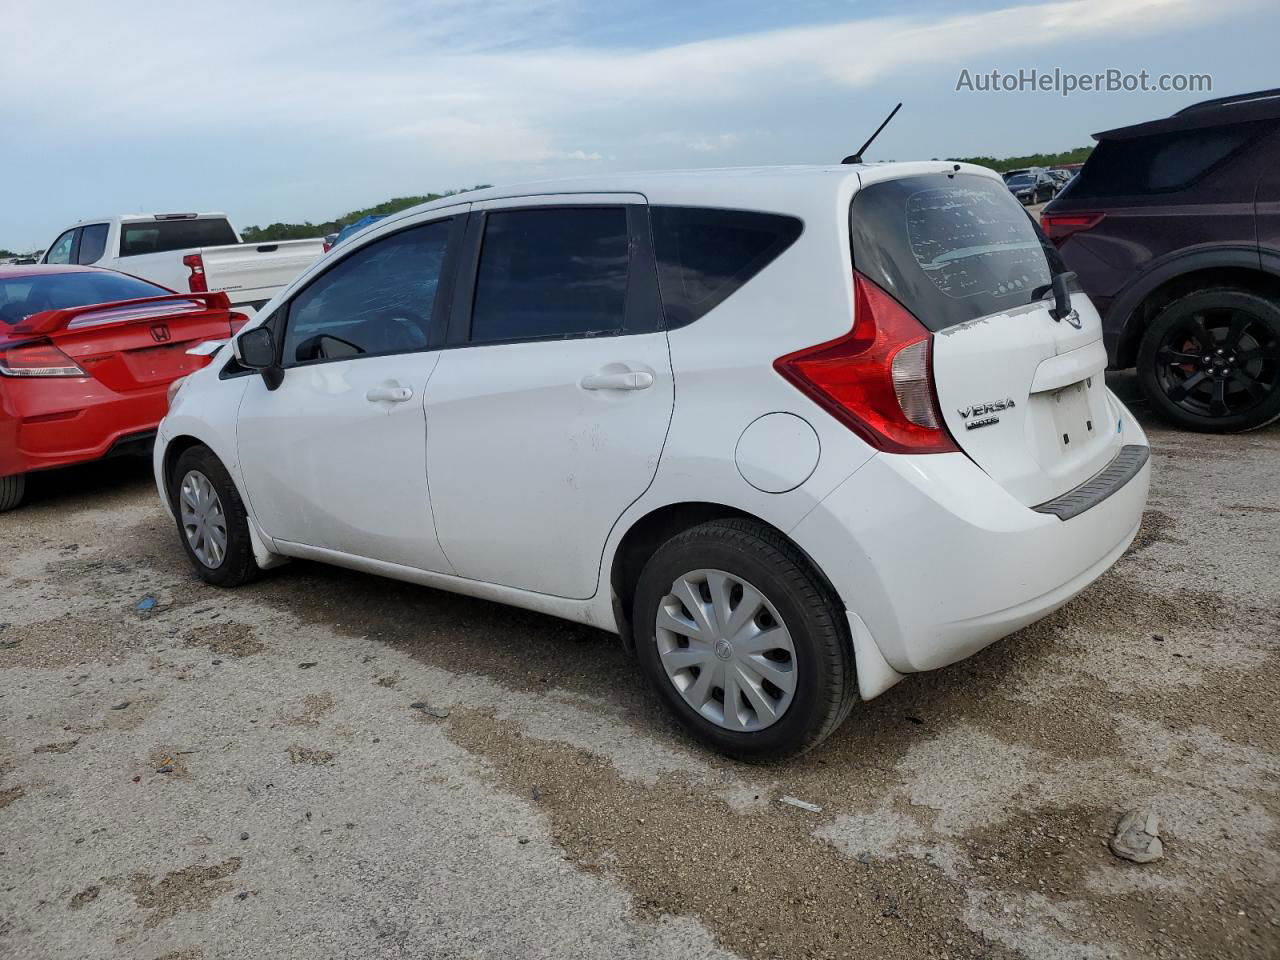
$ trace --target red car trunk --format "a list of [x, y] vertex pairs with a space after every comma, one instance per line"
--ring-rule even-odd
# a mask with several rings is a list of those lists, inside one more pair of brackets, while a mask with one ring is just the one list
[[229, 339], [240, 316], [231, 312], [225, 293], [171, 295], [37, 312], [8, 328], [0, 342], [0, 440], [0, 476], [94, 459], [108, 454], [118, 442], [152, 433], [165, 413], [167, 387], [171, 382], [208, 364], [209, 356], [189, 356], [186, 351], [202, 341]]

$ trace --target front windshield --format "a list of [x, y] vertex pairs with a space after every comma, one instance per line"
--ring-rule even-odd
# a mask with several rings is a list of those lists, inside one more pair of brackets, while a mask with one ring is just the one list
[[12, 277], [0, 277], [0, 322], [13, 326], [32, 314], [45, 311], [127, 300], [168, 295], [173, 291], [127, 275], [103, 271], [44, 273]]

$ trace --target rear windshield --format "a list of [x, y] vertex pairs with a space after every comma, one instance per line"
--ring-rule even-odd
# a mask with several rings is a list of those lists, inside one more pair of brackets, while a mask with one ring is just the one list
[[145, 221], [121, 224], [120, 256], [124, 257], [202, 247], [235, 244], [239, 242], [229, 222], [224, 218]]
[[980, 176], [937, 174], [875, 182], [857, 193], [851, 206], [851, 237], [854, 265], [858, 271], [894, 296], [930, 330], [938, 331], [967, 321], [1031, 304], [1046, 295], [1052, 272], [1063, 270], [1056, 251], [1002, 182]]
[[[1071, 188], [1069, 196], [1073, 199], [1137, 196], [1178, 191], [1189, 187], [1242, 151], [1257, 138], [1277, 128], [1277, 121], [1258, 121], [1235, 125], [1175, 132], [1117, 140], [1102, 140], [1093, 151]], [[1251, 178], [1241, 185], [1252, 191], [1258, 170], [1254, 170]]]
[[43, 311], [166, 295], [172, 292], [164, 288], [133, 277], [115, 273], [95, 272], [62, 273], [0, 278], [0, 322], [13, 326], [29, 316]]
[[803, 222], [794, 217], [744, 210], [672, 206], [652, 206], [650, 210], [661, 297], [667, 328], [675, 328], [694, 322], [734, 293], [796, 241], [803, 229]]

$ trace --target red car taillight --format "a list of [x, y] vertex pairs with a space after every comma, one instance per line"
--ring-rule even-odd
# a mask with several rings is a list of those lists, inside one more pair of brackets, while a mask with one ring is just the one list
[[229, 324], [231, 333], [233, 336], [239, 332], [250, 319], [247, 315], [237, 312], [231, 312], [229, 315]]
[[0, 375], [15, 377], [82, 377], [87, 375], [79, 365], [49, 341], [32, 341], [0, 351]]
[[190, 271], [188, 282], [190, 292], [208, 292], [207, 280], [201, 254], [191, 254], [183, 257], [182, 262]]
[[1056, 245], [1060, 246], [1063, 241], [1073, 234], [1091, 229], [1103, 219], [1104, 214], [1100, 213], [1072, 214], [1061, 214], [1041, 213], [1041, 228], [1049, 239]]
[[781, 357], [774, 362], [775, 370], [878, 450], [895, 453], [928, 453], [957, 452], [958, 448], [947, 431], [938, 408], [932, 377], [932, 335], [910, 312], [872, 282], [854, 272], [855, 320], [852, 331], [840, 338]]

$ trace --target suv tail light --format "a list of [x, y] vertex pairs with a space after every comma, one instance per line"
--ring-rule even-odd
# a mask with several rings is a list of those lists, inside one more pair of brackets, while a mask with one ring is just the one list
[[932, 372], [932, 335], [910, 312], [872, 282], [854, 272], [855, 320], [852, 331], [840, 338], [781, 357], [774, 362], [776, 371], [878, 450], [895, 453], [938, 453], [959, 451], [943, 423], [934, 390]]
[[79, 365], [48, 340], [29, 342], [0, 351], [0, 375], [15, 377], [82, 377], [87, 375]]
[[1088, 230], [1097, 225], [1104, 217], [1103, 213], [1063, 214], [1042, 213], [1040, 222], [1043, 231], [1054, 244], [1059, 246], [1072, 234]]
[[190, 271], [188, 282], [190, 292], [208, 292], [207, 280], [201, 254], [190, 254], [183, 257], [182, 261], [184, 266], [188, 267]]
[[232, 336], [238, 333], [249, 321], [250, 317], [242, 313], [233, 311], [229, 315], [229, 325]]

